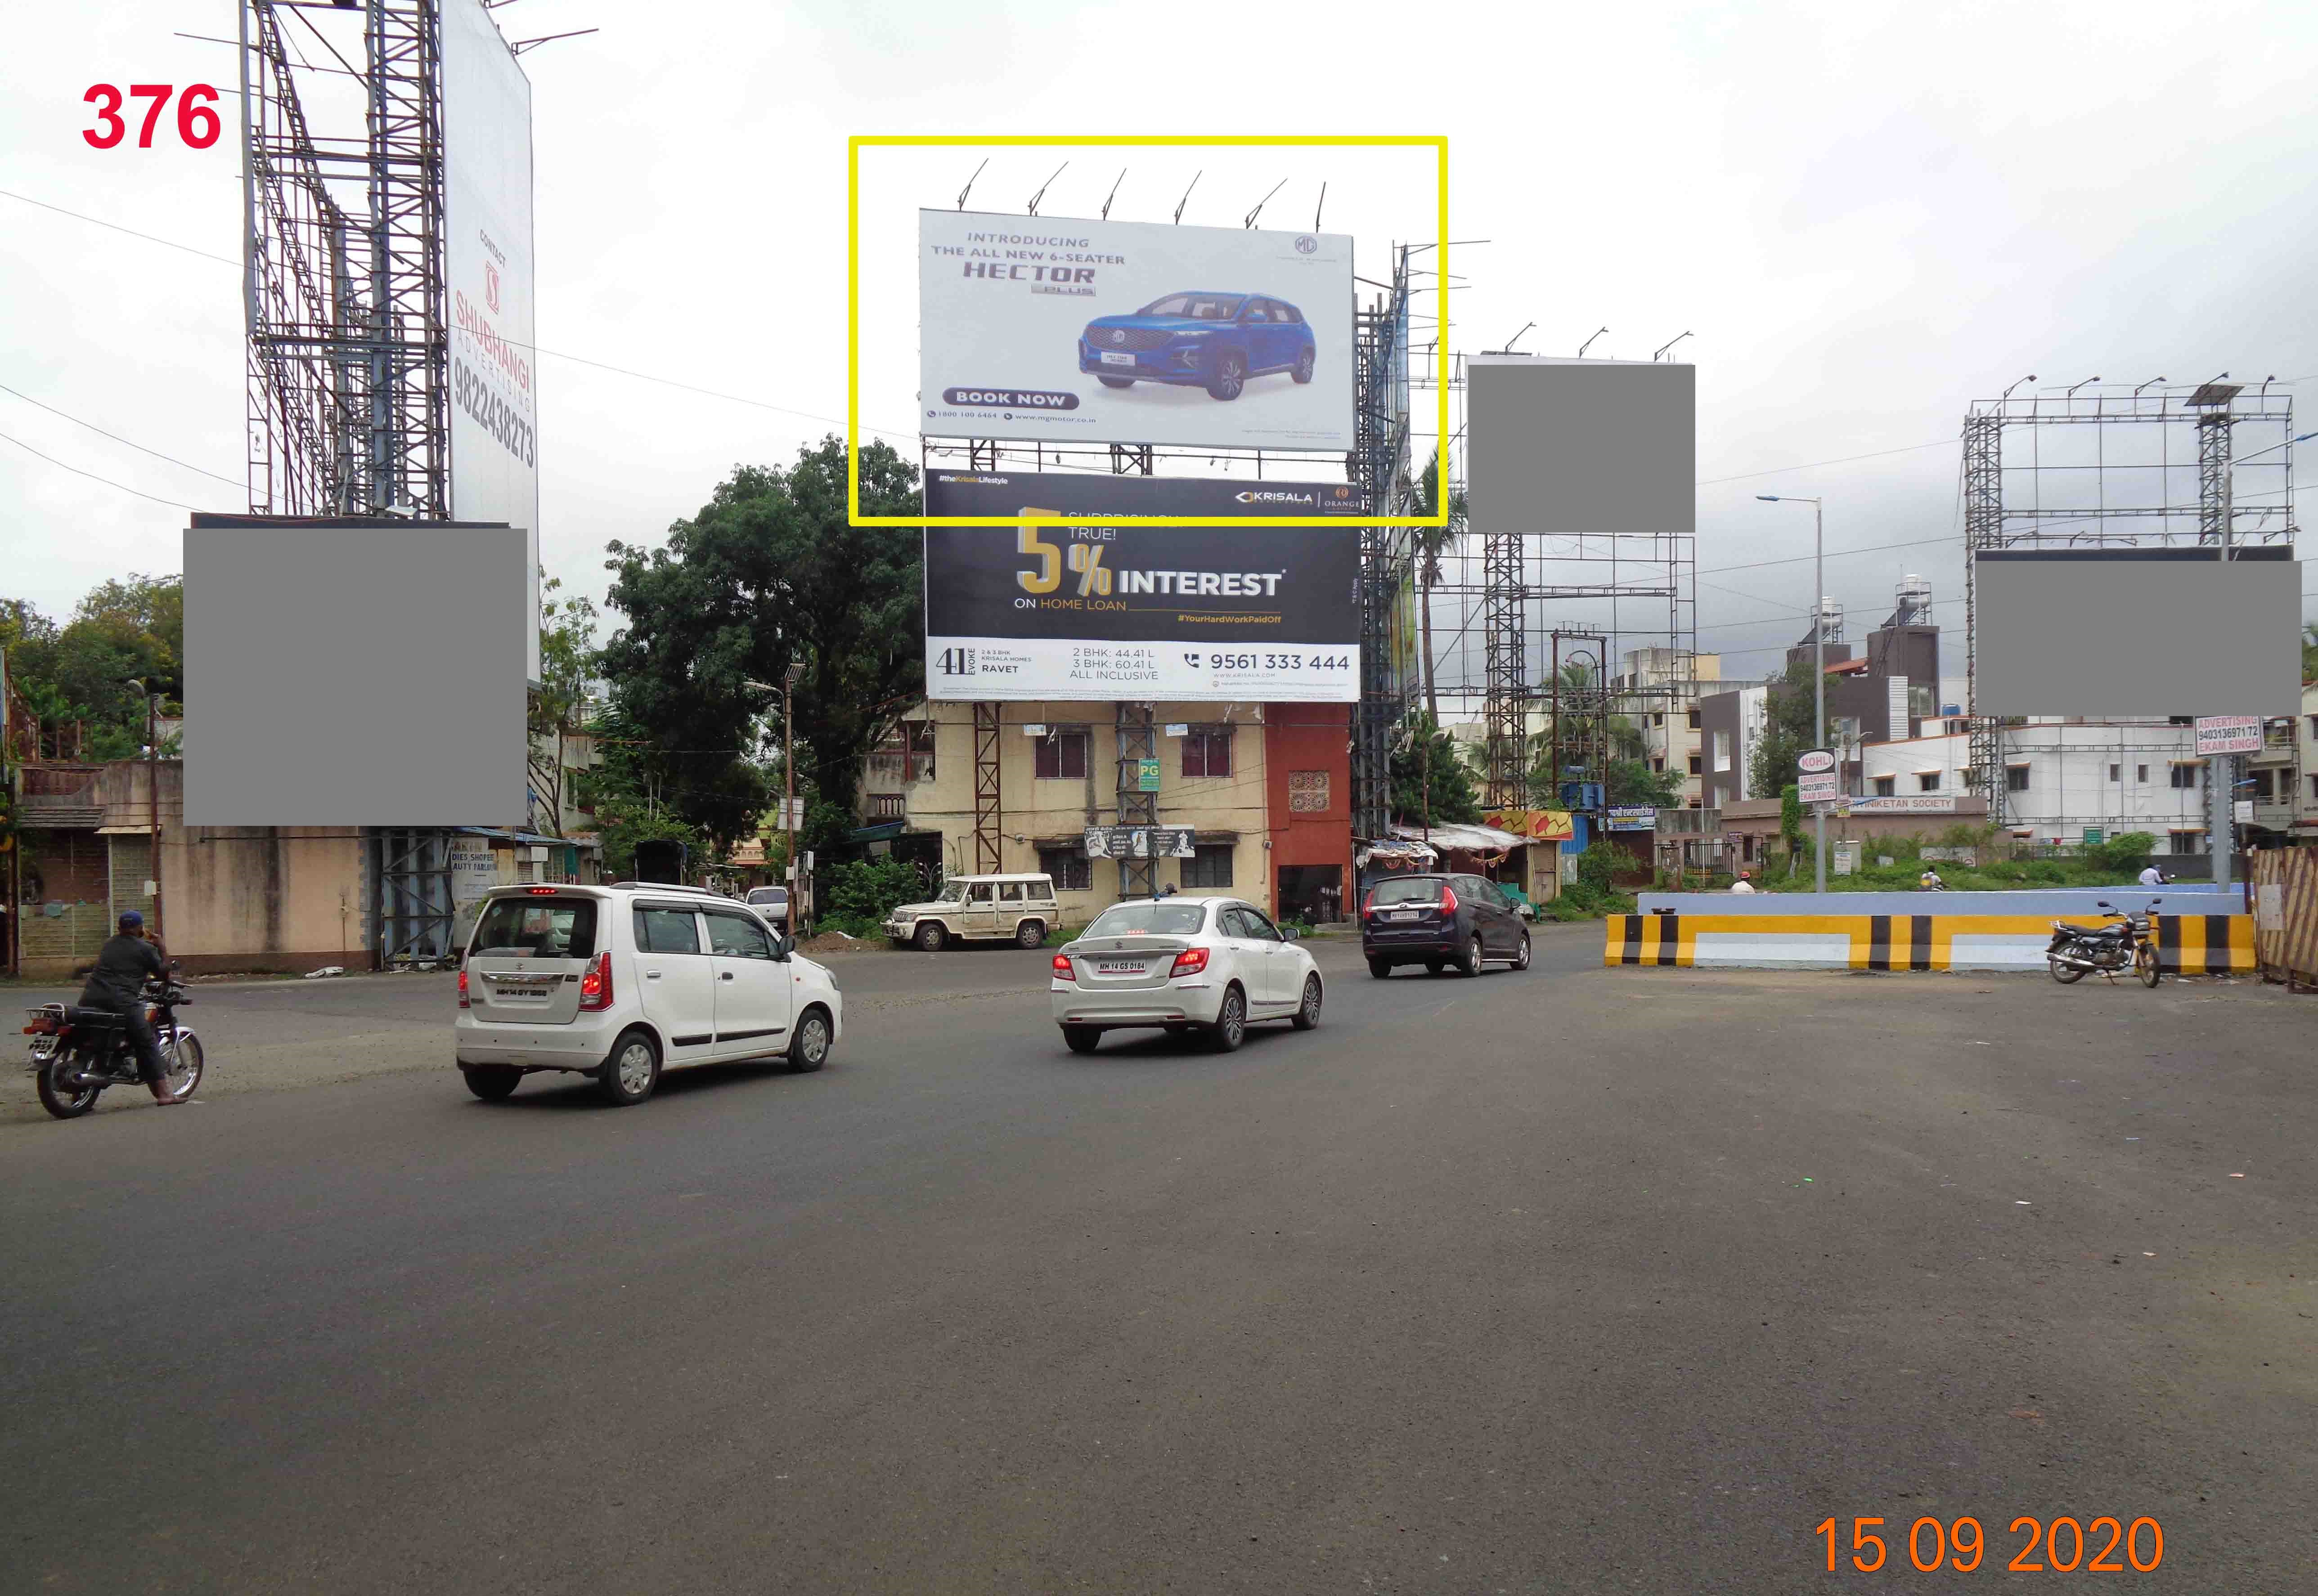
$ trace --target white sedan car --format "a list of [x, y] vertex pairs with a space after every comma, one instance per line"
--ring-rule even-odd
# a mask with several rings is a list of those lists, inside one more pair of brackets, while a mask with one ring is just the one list
[[1092, 1053], [1105, 1029], [1162, 1028], [1174, 1035], [1202, 1029], [1217, 1053], [1237, 1049], [1250, 1022], [1287, 1018], [1297, 1029], [1313, 1029], [1319, 1022], [1324, 986], [1311, 955], [1251, 903], [1228, 897], [1172, 896], [1116, 903], [1053, 956], [1051, 989], [1053, 1015], [1074, 1053]]

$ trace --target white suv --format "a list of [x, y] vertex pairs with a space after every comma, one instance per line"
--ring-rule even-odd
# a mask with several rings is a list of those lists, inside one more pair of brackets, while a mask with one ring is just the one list
[[606, 885], [502, 886], [487, 893], [459, 970], [455, 1058], [470, 1089], [487, 1101], [508, 1098], [528, 1071], [548, 1070], [592, 1075], [614, 1104], [638, 1104], [652, 1093], [662, 1070], [703, 1062], [780, 1056], [799, 1072], [820, 1070], [841, 1033], [841, 999], [828, 969], [794, 953], [790, 941], [742, 903], [693, 888], [625, 882]]
[[896, 907], [885, 923], [885, 933], [897, 945], [911, 945], [928, 952], [939, 951], [949, 942], [963, 940], [1004, 940], [1025, 948], [1038, 948], [1060, 920], [1052, 876], [1042, 872], [950, 877], [936, 900]]

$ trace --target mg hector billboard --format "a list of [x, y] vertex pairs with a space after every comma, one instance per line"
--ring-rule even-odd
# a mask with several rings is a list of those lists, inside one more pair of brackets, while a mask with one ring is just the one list
[[1354, 447], [1352, 239], [1345, 236], [924, 211], [920, 223], [921, 431], [936, 435], [1344, 451]]
[[[1026, 516], [1017, 528], [928, 527], [925, 557], [928, 695], [937, 700], [1170, 700], [1355, 702], [1360, 693], [1358, 490], [1341, 484], [1264, 483], [1070, 474], [930, 471], [925, 483], [929, 515]], [[1343, 512], [1344, 528], [1137, 526], [1136, 516], [1268, 514], [1310, 516]], [[1039, 515], [1117, 517], [1094, 525], [1039, 525], [1026, 518]]]

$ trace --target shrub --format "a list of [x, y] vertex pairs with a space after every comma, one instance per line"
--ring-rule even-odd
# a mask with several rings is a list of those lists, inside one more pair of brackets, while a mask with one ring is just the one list
[[[923, 889], [913, 868], [903, 861], [888, 858], [840, 864], [829, 873], [822, 900], [825, 909], [820, 923], [822, 928], [840, 928], [855, 936], [878, 934], [884, 919], [899, 904], [919, 901]], [[861, 924], [868, 927], [866, 932], [855, 928]]]
[[2134, 831], [2118, 834], [2098, 844], [2083, 846], [2079, 852], [2079, 858], [2098, 870], [2121, 876], [2130, 876], [2137, 872], [2154, 849], [2157, 838], [2151, 833]]

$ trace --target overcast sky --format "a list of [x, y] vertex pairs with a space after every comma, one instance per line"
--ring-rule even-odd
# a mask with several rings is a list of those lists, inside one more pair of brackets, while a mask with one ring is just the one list
[[[1825, 494], [1830, 550], [1927, 540], [1927, 546], [1829, 560], [1828, 586], [1864, 632], [1908, 571], [1930, 578], [1962, 671], [1956, 436], [1965, 404], [2017, 381], [2296, 378], [2304, 429], [2318, 428], [2318, 126], [2309, 99], [2318, 10], [2288, 3], [1564, 6], [1252, 4], [1210, 12], [993, 3], [639, 7], [599, 0], [523, 0], [495, 13], [514, 38], [598, 27], [524, 56], [535, 90], [544, 559], [551, 573], [600, 595], [605, 541], [657, 539], [737, 462], [783, 462], [845, 415], [845, 137], [857, 132], [1442, 132], [1451, 139], [1451, 234], [1491, 242], [1457, 252], [1452, 346], [1492, 349], [1532, 321], [1519, 347], [1565, 355], [1604, 325], [1590, 353], [1640, 360], [1679, 332], [1698, 371], [1699, 641], [1737, 676], [1768, 669], [1810, 598], [1810, 552], [1809, 513], [1756, 502], [1756, 491]], [[238, 252], [239, 186], [230, 136], [208, 151], [87, 148], [89, 84], [235, 82], [232, 49], [172, 35], [235, 33], [230, 4], [127, 0], [105, 6], [17, 6], [0, 62], [0, 384], [216, 477], [201, 476], [0, 392], [0, 432], [60, 462], [0, 442], [0, 590], [59, 614], [109, 576], [177, 569], [183, 513], [62, 468], [203, 508], [242, 509], [244, 367], [237, 268]], [[1256, 150], [1205, 157], [1185, 221], [1229, 226], [1285, 175], [1265, 222], [1306, 227], [1325, 175], [1328, 229], [1356, 234], [1363, 274], [1381, 273], [1389, 243], [1432, 235], [1425, 165], [1347, 151], [1321, 159]], [[1092, 215], [1124, 164], [1117, 218], [1165, 220], [1185, 162], [1074, 157], [1041, 213]], [[864, 197], [882, 219], [953, 202], [978, 154], [881, 166]], [[1000, 151], [975, 186], [975, 208], [1019, 211], [1053, 167], [1038, 151]], [[907, 418], [916, 373], [896, 359], [865, 375], [865, 421]], [[574, 355], [754, 400], [717, 399], [575, 363]], [[864, 282], [890, 315], [912, 303], [906, 269]], [[30, 199], [176, 243], [175, 249], [26, 203]]]

